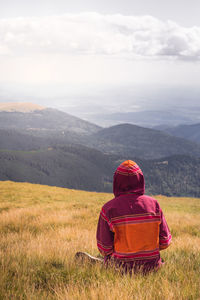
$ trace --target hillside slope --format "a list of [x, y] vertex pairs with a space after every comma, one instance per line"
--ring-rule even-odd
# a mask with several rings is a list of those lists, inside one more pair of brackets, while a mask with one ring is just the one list
[[99, 130], [101, 128], [98, 126], [68, 114], [55, 109], [49, 108], [45, 108], [43, 109], [38, 109], [33, 111], [23, 112], [15, 110], [11, 112], [9, 108], [8, 111], [0, 111], [0, 128], [5, 129], [27, 130], [31, 133], [36, 135], [48, 131], [54, 130], [61, 131], [65, 131], [65, 130], [74, 132], [80, 134], [88, 134], [93, 133]]
[[[117, 165], [125, 159], [123, 157], [117, 156], [107, 155], [93, 149], [78, 145], [67, 146], [50, 148], [37, 151], [10, 151], [0, 150], [0, 180], [10, 180], [18, 182], [25, 182], [37, 183], [70, 188], [103, 192], [112, 192], [112, 186], [113, 174]], [[158, 160], [143, 160], [131, 156], [129, 158], [136, 161], [141, 167], [145, 177], [146, 187], [146, 191], [151, 194], [158, 194], [184, 196], [191, 196], [200, 197], [200, 188], [199, 184], [200, 172], [200, 159], [187, 156], [173, 156]]]
[[24, 112], [24, 113], [37, 111], [45, 109], [45, 107], [43, 106], [28, 102], [7, 102], [3, 103], [0, 103], [0, 112]]
[[[187, 155], [200, 157], [200, 145], [182, 138], [173, 136], [167, 133], [156, 130], [129, 124], [122, 124], [103, 129], [97, 126], [58, 110], [48, 108], [39, 108], [33, 111], [23, 112], [17, 111], [14, 105], [13, 111], [0, 111], [0, 131], [1, 149], [20, 150], [32, 150], [51, 147], [57, 145], [67, 145], [73, 143], [81, 144], [101, 151], [107, 153], [121, 155], [125, 157], [130, 156], [135, 157], [139, 157], [143, 159], [155, 159], [173, 155]], [[39, 137], [38, 141], [35, 137]]]
[[182, 125], [175, 127], [168, 128], [164, 129], [164, 131], [174, 136], [184, 138], [192, 141], [198, 143], [200, 143], [200, 123], [196, 124], [190, 125]]
[[113, 167], [113, 163], [110, 158], [104, 155], [100, 151], [89, 149], [80, 145], [78, 146], [68, 146], [60, 148], [50, 148], [46, 150], [32, 151], [0, 151], [0, 180], [11, 180], [19, 182], [27, 182], [45, 184], [55, 186], [65, 187], [77, 189], [97, 191], [103, 191], [108, 190], [107, 185], [107, 181], [110, 180]]
[[0, 111], [0, 180], [26, 181], [36, 183], [94, 191], [112, 191], [112, 177], [115, 169], [120, 162], [127, 159], [135, 160], [141, 165], [146, 181], [147, 193], [184, 196], [200, 196], [199, 184], [200, 176], [200, 145], [159, 131], [128, 124], [124, 124], [103, 129], [79, 119], [56, 110], [43, 108], [32, 111], [32, 105], [29, 112], [14, 111], [10, 112]]
[[96, 244], [96, 231], [99, 213], [103, 204], [112, 198], [112, 194], [95, 193], [24, 183], [16, 183], [8, 182], [0, 182], [0, 228], [1, 244], [0, 267], [0, 298], [16, 300], [23, 299], [43, 299], [47, 300], [70, 299], [89, 300], [87, 299], [112, 300], [121, 299], [126, 300], [135, 299], [177, 300], [200, 299], [199, 279], [200, 251], [200, 199], [186, 198], [169, 198], [162, 196], [156, 197], [161, 206], [172, 234], [173, 244], [166, 250], [161, 252], [161, 256], [165, 262], [164, 266], [157, 272], [153, 272], [145, 276], [138, 275], [130, 276], [123, 275], [115, 268], [110, 267], [106, 268], [99, 264], [94, 265], [74, 259], [75, 253], [79, 251], [84, 251], [96, 256], [99, 255]]
[[167, 156], [180, 154], [181, 155], [189, 155], [193, 156], [200, 157], [200, 145], [181, 138], [175, 137], [163, 132], [153, 129], [145, 128], [130, 124], [122, 124], [103, 129], [92, 135], [88, 141], [88, 145], [89, 145], [101, 151], [109, 153], [121, 154], [125, 156], [131, 155], [137, 157], [145, 159], [152, 159], [161, 158]]
[[50, 147], [53, 147], [57, 145], [68, 145], [72, 143], [81, 143], [83, 136], [74, 132], [65, 130], [66, 131], [54, 130], [43, 130], [34, 134], [33, 134], [28, 131], [19, 130], [11, 129], [0, 129], [0, 149], [13, 150], [29, 151], [33, 150], [46, 149]]

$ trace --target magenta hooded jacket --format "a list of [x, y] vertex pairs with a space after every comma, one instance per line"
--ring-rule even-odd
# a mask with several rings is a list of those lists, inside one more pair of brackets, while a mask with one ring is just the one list
[[146, 268], [148, 270], [158, 268], [162, 264], [160, 254], [160, 250], [166, 249], [171, 244], [171, 234], [161, 208], [157, 200], [149, 196], [145, 195], [145, 185], [143, 173], [139, 167], [135, 162], [129, 160], [122, 163], [117, 169], [114, 174], [113, 183], [113, 192], [115, 197], [104, 205], [101, 210], [98, 223], [97, 232], [97, 245], [100, 252], [105, 258], [106, 261], [111, 258], [116, 262], [125, 266], [133, 267], [138, 266]]

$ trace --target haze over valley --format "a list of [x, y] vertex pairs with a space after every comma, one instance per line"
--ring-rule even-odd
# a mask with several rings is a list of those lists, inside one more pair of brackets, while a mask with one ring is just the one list
[[200, 122], [200, 88], [196, 86], [192, 86], [154, 85], [145, 84], [136, 84], [124, 86], [108, 87], [91, 87], [91, 89], [81, 87], [77, 90], [70, 91], [71, 86], [65, 85], [57, 85], [53, 84], [49, 87], [36, 85], [31, 85], [26, 88], [14, 85], [0, 86], [0, 101], [9, 103], [16, 102], [32, 102], [41, 105], [58, 109], [98, 125], [104, 127], [125, 123], [129, 123], [137, 125], [151, 128], [162, 125], [167, 128], [173, 126], [194, 124]]

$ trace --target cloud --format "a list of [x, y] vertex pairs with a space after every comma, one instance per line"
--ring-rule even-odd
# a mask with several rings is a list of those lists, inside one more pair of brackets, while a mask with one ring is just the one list
[[92, 12], [91, 13], [67, 14], [59, 16], [20, 18], [0, 19], [0, 55], [10, 55], [15, 56], [46, 53], [53, 53], [71, 55], [77, 54], [86, 55], [95, 55], [118, 56], [133, 59], [163, 59], [200, 60], [200, 27], [183, 27], [171, 21], [163, 22], [151, 16], [126, 16], [118, 14], [112, 15], [105, 15]]

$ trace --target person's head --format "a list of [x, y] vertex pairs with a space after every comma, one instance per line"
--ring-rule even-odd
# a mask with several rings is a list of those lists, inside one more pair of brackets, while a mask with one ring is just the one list
[[142, 172], [138, 165], [133, 161], [131, 160], [127, 160], [120, 164], [116, 170], [114, 174], [113, 183], [113, 192], [115, 196], [119, 196], [121, 194], [131, 193], [138, 194], [144, 194], [145, 190], [145, 186], [144, 177]]

